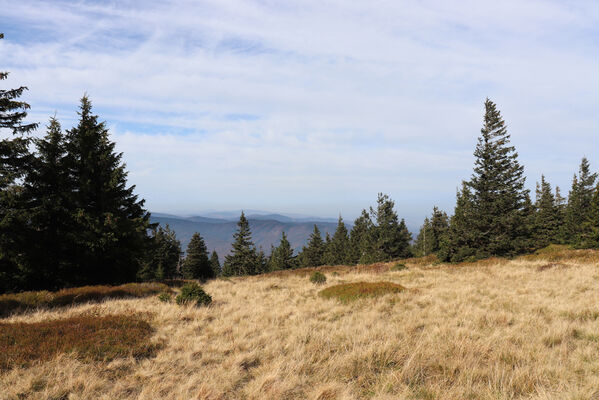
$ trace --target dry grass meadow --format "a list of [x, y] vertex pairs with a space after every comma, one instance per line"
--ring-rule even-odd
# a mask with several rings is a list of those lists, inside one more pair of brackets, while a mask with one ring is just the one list
[[[433, 265], [414, 260], [406, 260], [407, 270], [389, 271], [391, 264], [355, 267], [321, 267], [328, 280], [323, 286], [309, 283], [307, 270], [264, 276], [211, 281], [203, 287], [214, 297], [211, 306], [199, 308], [160, 302], [155, 296], [141, 299], [119, 299], [29, 313], [0, 319], [1, 324], [45, 322], [81, 316], [123, 314], [145, 315], [154, 332], [149, 340], [160, 347], [152, 357], [134, 358], [130, 356], [106, 361], [88, 361], [75, 353], [59, 354], [49, 360], [0, 372], [0, 399], [11, 399], [449, 399], [553, 399], [566, 400], [599, 399], [599, 253], [590, 251], [565, 251], [509, 260], [487, 260], [479, 263], [456, 265]], [[399, 284], [407, 289], [398, 293], [346, 302], [321, 297], [318, 291], [340, 283], [384, 281]]]

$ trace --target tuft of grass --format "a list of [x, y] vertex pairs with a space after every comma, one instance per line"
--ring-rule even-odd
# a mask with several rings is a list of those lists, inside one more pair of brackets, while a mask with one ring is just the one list
[[154, 330], [139, 314], [118, 314], [104, 316], [82, 315], [76, 316], [66, 319], [29, 323], [18, 322], [12, 323], [0, 323], [0, 361], [0, 371], [18, 367], [25, 367], [37, 361], [47, 361], [62, 353], [71, 353], [81, 360], [102, 361], [108, 361], [118, 358], [134, 357], [139, 358], [152, 356], [161, 345], [150, 343], [150, 338]]
[[167, 303], [171, 302], [172, 298], [172, 294], [168, 292], [162, 292], [157, 296], [160, 301], [163, 302]]
[[326, 281], [326, 276], [322, 273], [318, 271], [315, 271], [310, 277], [310, 282], [314, 283], [315, 284], [324, 284]]
[[175, 299], [177, 304], [186, 304], [195, 303], [196, 306], [209, 305], [212, 301], [211, 296], [204, 291], [199, 284], [193, 282], [186, 284], [182, 287], [181, 292]]
[[113, 299], [118, 298], [138, 298], [151, 296], [161, 292], [171, 292], [171, 289], [166, 285], [159, 283], [131, 283], [118, 286], [88, 286], [65, 289], [56, 292], [42, 291], [20, 292], [22, 293], [0, 295], [0, 317], [4, 317], [14, 313], [23, 312], [31, 309], [61, 307], [84, 303], [101, 301], [109, 298]]
[[390, 271], [399, 271], [406, 270], [407, 268], [407, 266], [403, 263], [397, 262], [391, 266]]
[[398, 293], [404, 291], [406, 288], [401, 285], [389, 282], [357, 282], [332, 286], [322, 290], [319, 294], [325, 298], [336, 298], [344, 302], [355, 300], [361, 298], [382, 296], [382, 295]]

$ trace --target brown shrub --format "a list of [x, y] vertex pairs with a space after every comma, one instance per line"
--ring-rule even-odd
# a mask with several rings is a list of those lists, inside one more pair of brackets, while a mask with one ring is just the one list
[[122, 314], [102, 316], [95, 316], [86, 314], [65, 319], [31, 323], [18, 322], [14, 323], [0, 323], [0, 370], [6, 370], [16, 367], [27, 366], [36, 361], [47, 361], [62, 353], [72, 353], [81, 360], [105, 361], [132, 356], [137, 358], [152, 356], [160, 346], [149, 342], [150, 337], [154, 330], [139, 314], [126, 315]]
[[39, 308], [44, 308], [61, 307], [93, 301], [100, 301], [110, 298], [125, 298], [129, 297], [136, 298], [152, 296], [162, 292], [172, 292], [168, 286], [160, 283], [131, 283], [118, 286], [89, 286], [65, 289], [56, 292], [42, 291], [0, 295], [0, 317], [4, 317], [12, 313], [24, 311]]
[[389, 294], [398, 293], [405, 290], [405, 287], [391, 282], [357, 282], [332, 286], [325, 289], [320, 292], [320, 296], [327, 298], [336, 298], [344, 302], [366, 297], [374, 297]]

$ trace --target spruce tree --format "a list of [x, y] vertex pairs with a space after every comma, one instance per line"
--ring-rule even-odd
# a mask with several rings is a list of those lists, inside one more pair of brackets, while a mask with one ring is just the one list
[[222, 271], [222, 276], [233, 276], [252, 275], [259, 272], [260, 266], [257, 266], [258, 254], [251, 238], [250, 224], [242, 211], [238, 224], [238, 230], [233, 234], [234, 241], [232, 245], [232, 250], [230, 254], [226, 256]]
[[135, 186], [127, 186], [127, 173], [122, 162], [122, 153], [115, 153], [115, 144], [109, 140], [109, 133], [104, 122], [98, 122], [98, 116], [92, 114], [92, 104], [86, 95], [81, 100], [78, 125], [67, 132], [66, 139], [67, 154], [65, 161], [74, 189], [69, 196], [76, 240], [70, 256], [72, 261], [77, 267], [70, 277], [72, 285], [112, 283], [113, 284], [127, 282], [134, 280], [141, 266], [150, 242], [148, 231], [153, 225], [149, 223], [150, 214], [144, 209], [144, 200], [140, 200], [134, 193]]
[[[24, 282], [29, 276], [22, 256], [31, 244], [27, 237], [29, 228], [25, 208], [22, 197], [22, 188], [18, 182], [25, 174], [31, 160], [31, 155], [28, 147], [30, 140], [28, 134], [36, 129], [37, 123], [22, 123], [27, 116], [27, 111], [30, 107], [28, 103], [18, 100], [28, 87], [22, 86], [15, 89], [0, 89], [0, 293], [17, 290], [25, 288]], [[0, 82], [8, 78], [9, 72], [0, 72]], [[4, 38], [4, 34], [0, 32], [0, 39]]]
[[350, 256], [350, 244], [348, 231], [341, 216], [339, 216], [337, 228], [328, 246], [327, 247], [325, 256], [326, 264], [333, 265], [339, 265], [351, 263]]
[[213, 251], [210, 258], [210, 263], [215, 277], [216, 277], [221, 275], [221, 267], [218, 254], [217, 254], [216, 250], [213, 250]]
[[537, 184], [534, 221], [533, 230], [533, 244], [535, 248], [541, 248], [553, 243], [559, 242], [560, 218], [560, 213], [559, 208], [550, 185], [542, 175], [540, 184]]
[[530, 210], [526, 207], [528, 198], [528, 190], [524, 189], [525, 179], [522, 166], [518, 163], [518, 155], [514, 147], [510, 145], [510, 136], [499, 111], [494, 103], [488, 99], [485, 102], [484, 124], [474, 154], [476, 159], [473, 175], [467, 184], [472, 189], [473, 203], [473, 213], [471, 222], [473, 245], [476, 250], [475, 255], [478, 259], [492, 255], [505, 256], [516, 254], [525, 248], [525, 240], [529, 234], [526, 219]]
[[456, 262], [470, 259], [474, 259], [477, 250], [475, 246], [475, 234], [472, 227], [475, 213], [474, 210], [474, 199], [467, 183], [463, 180], [461, 190], [457, 191], [456, 198], [457, 198], [454, 213], [450, 219], [449, 229], [446, 235], [442, 236], [438, 256], [443, 261]]
[[138, 278], [144, 281], [171, 279], [177, 275], [177, 271], [181, 258], [182, 253], [180, 241], [176, 238], [176, 234], [167, 224], [164, 228], [160, 226], [152, 230], [152, 234], [151, 243], [148, 250], [148, 256], [138, 273]]
[[426, 218], [417, 238], [414, 247], [415, 254], [419, 256], [424, 256], [439, 252], [442, 237], [447, 234], [447, 230], [449, 229], [449, 219], [446, 213], [440, 210], [435, 206], [433, 209], [433, 213], [430, 220]]
[[379, 193], [377, 200], [377, 209], [371, 208], [371, 213], [376, 221], [375, 234], [376, 261], [386, 261], [402, 257], [406, 257], [410, 255], [410, 247], [411, 235], [405, 225], [405, 221], [398, 222], [398, 217], [394, 209], [394, 202], [385, 194]]
[[589, 232], [584, 232], [585, 223], [590, 217], [590, 210], [597, 173], [590, 173], [590, 165], [587, 159], [583, 158], [580, 165], [578, 176], [574, 175], [572, 183], [572, 187], [569, 194], [565, 214], [564, 230], [563, 235], [566, 239], [566, 242], [577, 246], [581, 245], [584, 235]]
[[351, 264], [366, 264], [375, 262], [375, 246], [374, 227], [370, 215], [366, 210], [362, 210], [361, 214], [354, 222], [350, 235], [350, 247], [349, 256]]
[[181, 273], [184, 279], [196, 279], [207, 280], [215, 277], [214, 271], [210, 262], [207, 249], [204, 240], [198, 232], [193, 234], [186, 251], [186, 257], [181, 267]]
[[325, 247], [320, 231], [316, 225], [314, 225], [314, 229], [312, 233], [309, 238], [307, 246], [303, 247], [301, 259], [302, 267], [306, 268], [309, 267], [315, 267], [323, 265], [323, 259]]
[[279, 244], [277, 247], [272, 249], [271, 254], [269, 265], [269, 269], [272, 271], [276, 270], [291, 269], [295, 267], [295, 259], [293, 255], [293, 250], [290, 243], [287, 238], [287, 236], [283, 230], [281, 239]]
[[580, 243], [580, 247], [599, 249], [599, 183], [598, 183], [592, 195], [591, 202], [589, 205], [589, 211], [587, 220], [583, 224], [583, 226]]

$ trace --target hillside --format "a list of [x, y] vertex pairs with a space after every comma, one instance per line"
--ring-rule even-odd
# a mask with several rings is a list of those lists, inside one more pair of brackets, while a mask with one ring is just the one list
[[[78, 360], [72, 355], [61, 355], [44, 363], [0, 372], [0, 399], [26, 398], [39, 399], [95, 398], [122, 399], [460, 399], [595, 399], [599, 394], [599, 252], [558, 250], [512, 260], [492, 259], [470, 264], [432, 265], [422, 260], [406, 260], [407, 270], [390, 271], [391, 263], [371, 266], [319, 268], [327, 275], [327, 282], [320, 286], [308, 282], [309, 271], [279, 272], [264, 276], [213, 280], [204, 286], [215, 301], [207, 308], [183, 307], [158, 301], [155, 296], [142, 299], [115, 300], [0, 319], [0, 324], [61, 320], [83, 314], [99, 318], [114, 314], [143, 315], [155, 330], [150, 343], [161, 343], [158, 351], [151, 358], [118, 358], [108, 362]], [[400, 293], [344, 303], [319, 296], [320, 290], [343, 282], [394, 282], [408, 288]]]
[[[289, 240], [296, 253], [305, 245], [316, 223], [323, 236], [327, 233], [334, 234], [338, 222], [328, 222], [320, 220], [304, 221], [280, 215], [261, 215], [255, 214], [248, 217], [253, 240], [256, 246], [269, 254], [271, 245], [278, 246], [283, 230], [287, 235]], [[170, 228], [176, 232], [177, 238], [181, 241], [182, 249], [185, 250], [194, 232], [198, 232], [202, 235], [209, 251], [216, 250], [222, 260], [229, 253], [233, 235], [237, 228], [237, 221], [239, 217], [226, 219], [220, 214], [216, 217], [204, 216], [186, 217], [180, 217], [161, 214], [152, 214], [152, 222], [157, 222], [164, 226], [168, 224]], [[347, 228], [351, 226], [346, 223]]]

